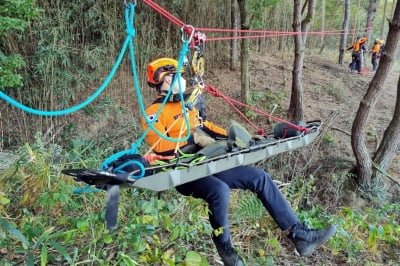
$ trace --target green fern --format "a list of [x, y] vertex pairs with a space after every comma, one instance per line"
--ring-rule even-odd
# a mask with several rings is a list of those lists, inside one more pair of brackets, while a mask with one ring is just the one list
[[252, 221], [257, 221], [264, 217], [266, 212], [264, 207], [261, 202], [256, 196], [255, 194], [245, 193], [247, 194], [242, 195], [242, 196], [236, 208], [234, 213], [234, 217], [242, 217], [240, 218], [246, 217], [246, 219], [248, 219]]

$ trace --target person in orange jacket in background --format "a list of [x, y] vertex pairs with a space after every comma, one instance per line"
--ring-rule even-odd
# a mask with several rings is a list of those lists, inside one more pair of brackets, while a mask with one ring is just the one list
[[365, 37], [359, 38], [358, 38], [356, 42], [347, 48], [347, 50], [351, 50], [352, 48], [352, 61], [349, 66], [351, 70], [352, 74], [356, 69], [359, 75], [360, 73], [361, 75], [362, 61], [362, 54], [365, 49], [366, 51], [367, 37], [363, 36]]
[[371, 62], [373, 67], [373, 71], [376, 71], [376, 69], [378, 65], [378, 61], [381, 55], [381, 41], [379, 39], [375, 39], [374, 44], [371, 51]]
[[[209, 210], [209, 220], [213, 230], [212, 239], [224, 264], [228, 266], [244, 266], [243, 260], [234, 249], [231, 242], [228, 212], [229, 214], [229, 197], [231, 189], [241, 189], [253, 191], [261, 201], [281, 230], [287, 230], [289, 239], [293, 242], [297, 252], [302, 256], [309, 256], [320, 246], [331, 238], [337, 229], [332, 225], [320, 230], [311, 229], [302, 224], [268, 173], [261, 169], [249, 166], [240, 166], [176, 186], [176, 190], [183, 195], [202, 199], [207, 202]], [[190, 133], [188, 141], [176, 142], [164, 139], [151, 129], [146, 136], [146, 140], [156, 154], [167, 156], [176, 154], [177, 148], [182, 149], [193, 144], [204, 147], [219, 139], [227, 139], [227, 131], [207, 120], [199, 119], [197, 108], [188, 107], [182, 104], [181, 96], [186, 89], [186, 81], [177, 72], [178, 62], [170, 58], [159, 58], [149, 63], [147, 74], [148, 84], [157, 90], [157, 97], [146, 110], [147, 119], [142, 118], [141, 123], [143, 130], [148, 131], [149, 123], [162, 134], [172, 138], [183, 138]], [[165, 99], [165, 104], [160, 112], [158, 111]], [[199, 127], [206, 135], [197, 131]], [[166, 98], [171, 89], [171, 94]]]

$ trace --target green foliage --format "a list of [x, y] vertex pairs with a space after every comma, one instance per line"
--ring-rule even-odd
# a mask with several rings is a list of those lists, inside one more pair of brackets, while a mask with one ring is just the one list
[[1, 53], [1, 49], [0, 51], [0, 90], [3, 90], [8, 87], [21, 87], [23, 84], [22, 78], [21, 74], [17, 72], [26, 65], [23, 59], [20, 55], [15, 54], [7, 56]]
[[292, 206], [297, 207], [304, 205], [310, 205], [309, 202], [310, 197], [311, 193], [315, 192], [316, 188], [315, 183], [315, 179], [313, 175], [311, 175], [307, 178], [308, 177], [299, 177], [295, 178], [291, 181], [290, 185], [287, 189], [286, 196], [289, 201], [292, 202]]
[[[33, 227], [27, 223], [21, 232], [11, 223], [4, 219], [0, 218], [0, 226], [2, 233], [0, 240], [0, 247], [9, 250], [14, 245], [20, 246], [17, 253], [25, 254], [26, 260], [25, 259], [26, 265], [31, 266], [36, 265], [35, 260], [36, 254], [40, 254], [41, 265], [47, 265], [47, 263], [52, 262], [53, 256], [49, 252], [49, 248], [50, 248], [60, 254], [65, 261], [72, 265], [72, 259], [66, 249], [57, 242], [60, 241], [64, 241], [66, 235], [70, 234], [73, 231], [59, 232], [53, 233], [54, 228], [49, 228], [45, 230], [36, 226]], [[17, 243], [14, 238], [19, 241]]]
[[328, 130], [330, 131], [327, 131], [325, 135], [322, 136], [322, 141], [327, 144], [331, 145], [335, 143], [335, 136], [332, 130]]
[[282, 0], [261, 0], [263, 1], [257, 0], [256, 0], [249, 1], [248, 7], [249, 9], [249, 14], [252, 14], [252, 18], [251, 25], [252, 28], [264, 28], [263, 22], [265, 14], [267, 9], [270, 8], [277, 6], [281, 1]]
[[[211, 233], [211, 228], [207, 222], [207, 212], [202, 201], [190, 198], [180, 198], [176, 200], [173, 192], [162, 195], [170, 200], [158, 199], [150, 191], [123, 190], [119, 207], [120, 227], [118, 231], [109, 231], [104, 228], [104, 203], [106, 199], [104, 193], [72, 193], [80, 184], [72, 181], [70, 177], [60, 176], [59, 171], [64, 168], [70, 168], [70, 165], [65, 165], [62, 158], [73, 158], [75, 167], [96, 167], [93, 158], [99, 158], [104, 153], [99, 153], [94, 143], [76, 141], [74, 146], [80, 153], [74, 152], [66, 153], [59, 147], [46, 148], [39, 133], [33, 145], [25, 145], [20, 151], [21, 159], [0, 177], [0, 186], [6, 189], [0, 196], [0, 210], [2, 217], [13, 217], [13, 224], [8, 220], [0, 219], [0, 249], [4, 255], [0, 263], [11, 264], [17, 259], [27, 265], [52, 264], [62, 261], [71, 265], [88, 261], [104, 265], [122, 262], [132, 265], [146, 265], [156, 263], [171, 265], [200, 265], [194, 263], [199, 261], [202, 265], [209, 265], [206, 257], [183, 246], [181, 242], [192, 243], [196, 250], [209, 249], [202, 237], [208, 238]], [[110, 251], [116, 248], [120, 251], [110, 258]], [[8, 200], [12, 194], [13, 201]]]
[[338, 228], [336, 236], [329, 242], [333, 249], [333, 254], [341, 253], [346, 255], [348, 261], [361, 263], [381, 256], [382, 252], [385, 252], [388, 259], [386, 263], [391, 264], [390, 261], [394, 262], [398, 260], [396, 253], [399, 247], [400, 239], [400, 228], [399, 223], [400, 205], [396, 204], [390, 204], [377, 208], [365, 208], [362, 212], [353, 210], [349, 208], [343, 208], [334, 221]]
[[118, 115], [125, 113], [124, 109], [117, 106], [116, 105], [114, 101], [115, 100], [110, 97], [106, 96], [106, 97], [102, 99], [97, 103], [99, 104], [95, 104], [88, 106], [85, 107], [84, 110], [88, 115], [94, 115], [97, 120], [101, 120], [110, 116], [115, 113]]
[[333, 255], [341, 254], [346, 257], [347, 263], [353, 263], [370, 264], [367, 262], [380, 258], [384, 252], [387, 259], [386, 263], [390, 265], [394, 263], [398, 260], [396, 253], [399, 247], [400, 239], [400, 228], [399, 223], [400, 205], [396, 204], [390, 204], [377, 208], [365, 208], [362, 212], [354, 210], [348, 207], [344, 208], [334, 217], [330, 216], [322, 210], [321, 206], [315, 206], [312, 210], [300, 212], [298, 216], [307, 225], [313, 228], [322, 228], [331, 223], [335, 224], [337, 228], [337, 232], [333, 238], [329, 242]]
[[243, 195], [238, 203], [238, 205], [235, 210], [235, 216], [238, 217], [245, 217], [252, 223], [257, 222], [265, 216], [265, 209], [261, 202], [257, 197], [257, 196], [252, 193], [251, 194], [247, 194]]
[[[106, 198], [105, 192], [91, 193], [72, 193], [75, 189], [84, 185], [73, 181], [70, 177], [59, 175], [62, 168], [71, 168], [63, 160], [73, 160], [74, 167], [98, 166], [100, 158], [105, 155], [93, 142], [77, 141], [74, 147], [84, 152], [71, 155], [58, 146], [47, 147], [38, 133], [35, 144], [23, 146], [20, 151], [20, 159], [6, 171], [0, 175], [0, 185], [3, 189], [0, 195], [0, 248], [2, 256], [0, 265], [12, 265], [17, 261], [26, 265], [37, 265], [56, 264], [61, 262], [69, 264], [125, 265], [209, 265], [211, 256], [216, 251], [209, 237], [212, 231], [208, 221], [208, 210], [202, 200], [178, 195], [174, 190], [164, 192], [159, 199], [154, 192], [132, 188], [122, 190], [119, 208], [119, 230], [108, 231], [104, 225], [104, 205]], [[398, 260], [396, 255], [400, 241], [400, 229], [399, 225], [400, 205], [393, 204], [375, 208], [367, 208], [359, 212], [346, 207], [333, 216], [321, 206], [316, 206], [309, 210], [298, 211], [298, 217], [307, 225], [314, 228], [322, 228], [331, 223], [337, 225], [338, 231], [328, 244], [326, 251], [336, 255], [341, 254], [350, 263], [357, 261], [367, 264], [382, 256], [386, 257], [389, 264]], [[246, 243], [250, 249], [244, 256], [249, 263], [261, 265], [274, 265], [285, 250], [280, 245], [279, 235], [276, 234], [276, 225], [256, 196], [250, 192], [232, 193], [232, 224], [237, 225], [234, 233], [242, 239], [249, 239]], [[311, 177], [306, 179], [296, 178], [286, 192], [291, 202], [305, 201], [307, 196], [314, 191], [314, 179]]]
[[[263, 92], [255, 91], [257, 92], [252, 92], [250, 101], [251, 105], [261, 110], [265, 110], [271, 114], [276, 113], [282, 112], [282, 104], [286, 97], [284, 93], [282, 92], [278, 93], [274, 93], [267, 91], [268, 92]], [[259, 114], [251, 109], [247, 109], [245, 113], [246, 117], [250, 119], [255, 119]]]
[[0, 9], [0, 39], [7, 36], [9, 34], [14, 31], [23, 32], [28, 25], [31, 19], [38, 18], [41, 10], [34, 7], [34, 1], [30, 0], [19, 1], [11, 0], [3, 0]]
[[7, 45], [8, 41], [17, 38], [21, 38], [21, 36], [31, 20], [39, 17], [40, 10], [34, 7], [33, 0], [21, 1], [4, 0], [0, 6], [0, 91], [8, 87], [19, 87], [23, 86], [23, 80], [22, 75], [18, 72], [25, 66], [25, 62], [23, 58], [20, 54], [11, 51]]

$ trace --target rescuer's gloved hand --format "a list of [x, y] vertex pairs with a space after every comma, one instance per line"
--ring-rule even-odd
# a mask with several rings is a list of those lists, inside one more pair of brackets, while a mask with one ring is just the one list
[[252, 135], [252, 139], [255, 140], [261, 140], [265, 139], [265, 136], [263, 135], [256, 134], [258, 135]]
[[216, 141], [212, 138], [208, 136], [198, 132], [194, 132], [193, 135], [194, 143], [200, 146], [200, 147], [204, 147], [211, 143], [215, 142]]

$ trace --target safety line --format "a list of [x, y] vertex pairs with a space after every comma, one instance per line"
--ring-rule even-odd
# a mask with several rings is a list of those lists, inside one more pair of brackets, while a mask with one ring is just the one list
[[[256, 112], [271, 118], [275, 120], [289, 125], [295, 129], [302, 132], [307, 133], [309, 132], [309, 129], [305, 127], [300, 126], [283, 119], [274, 116], [264, 111], [258, 109], [249, 105], [243, 103], [239, 101], [229, 97], [223, 94], [216, 88], [212, 86], [208, 85], [206, 85], [204, 89], [209, 93], [214, 96], [223, 98], [226, 101], [232, 106], [234, 104], [232, 103], [237, 104], [252, 110]], [[245, 117], [241, 111], [237, 108], [234, 108], [244, 117]], [[257, 127], [253, 127], [263, 134], [264, 132]]]
[[[262, 38], [283, 36], [292, 36], [301, 34], [316, 35], [340, 35], [346, 33], [342, 30], [323, 31], [305, 32], [288, 32], [282, 31], [260, 30], [254, 30], [232, 29], [206, 28], [199, 27], [195, 29], [198, 31], [211, 32], [229, 32], [252, 33], [264, 33], [264, 35], [241, 36], [223, 37], [218, 37], [208, 38], [204, 41], [213, 41], [228, 40], [239, 39]], [[163, 16], [169, 20], [174, 24], [181, 27], [187, 24], [182, 21], [152, 0], [143, 0], [144, 4], [145, 3]], [[368, 27], [360, 29], [350, 29], [348, 33], [353, 34], [357, 32], [363, 33], [367, 30], [369, 30], [373, 27]]]
[[181, 27], [187, 24], [182, 21], [173, 15], [165, 9], [156, 3], [151, 0], [143, 0], [144, 4], [145, 3], [152, 8], [165, 17], [173, 23], [178, 26]]
[[279, 32], [275, 34], [255, 35], [236, 36], [224, 37], [209, 37], [205, 39], [206, 42], [215, 41], [231, 40], [238, 39], [250, 39], [263, 38], [274, 37], [291, 36], [307, 34], [312, 35], [334, 35], [345, 34], [336, 32], [321, 34], [318, 32], [309, 32], [311, 33], [304, 32], [296, 32], [298, 33], [290, 32]]

